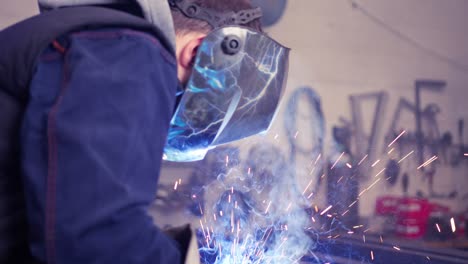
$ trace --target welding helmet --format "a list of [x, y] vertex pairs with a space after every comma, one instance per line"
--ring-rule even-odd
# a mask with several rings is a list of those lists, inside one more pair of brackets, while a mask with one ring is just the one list
[[204, 158], [207, 151], [219, 145], [228, 143], [267, 131], [271, 124], [277, 111], [279, 102], [286, 83], [288, 67], [288, 59], [289, 49], [283, 46], [263, 33], [241, 26], [261, 16], [261, 10], [258, 8], [236, 12], [222, 13], [201, 7], [189, 0], [174, 0], [169, 1], [171, 8], [176, 8], [186, 16], [207, 21], [214, 29], [204, 38], [197, 51], [191, 75], [185, 87], [177, 93], [178, 101], [171, 123], [163, 158], [164, 160], [182, 162], [200, 160]]

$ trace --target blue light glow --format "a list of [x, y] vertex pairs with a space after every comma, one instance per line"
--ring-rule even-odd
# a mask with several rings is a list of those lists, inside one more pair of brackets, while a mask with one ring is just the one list
[[218, 179], [206, 188], [208, 192], [207, 196], [214, 198], [206, 204], [204, 215], [200, 221], [201, 231], [201, 245], [200, 252], [203, 264], [235, 264], [239, 263], [252, 264], [258, 264], [269, 263], [273, 264], [296, 263], [313, 247], [314, 243], [308, 233], [307, 228], [311, 226], [311, 221], [304, 207], [306, 201], [300, 193], [283, 157], [278, 149], [268, 144], [258, 144], [252, 148], [249, 154], [249, 168], [246, 172], [242, 172], [236, 168], [232, 168], [225, 174], [219, 175]]

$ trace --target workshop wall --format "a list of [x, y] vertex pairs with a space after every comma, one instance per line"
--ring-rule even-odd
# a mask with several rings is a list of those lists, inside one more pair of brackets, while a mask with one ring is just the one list
[[[326, 124], [326, 146], [323, 152], [330, 154], [332, 127], [345, 125], [340, 118], [348, 120], [351, 131], [356, 131], [353, 120], [350, 96], [354, 97], [362, 109], [361, 118], [366, 137], [359, 141], [352, 132], [351, 142], [352, 152], [356, 150], [356, 144], [368, 145], [374, 118], [379, 121], [375, 136], [375, 156], [371, 163], [382, 160], [372, 168], [364, 172], [359, 183], [361, 192], [376, 180], [374, 176], [384, 168], [389, 158], [399, 160], [412, 150], [416, 150], [415, 138], [410, 140], [410, 135], [416, 132], [415, 115], [404, 109], [394, 131], [390, 131], [400, 98], [415, 103], [415, 80], [441, 81], [441, 91], [431, 91], [423, 87], [421, 94], [421, 110], [433, 103], [440, 112], [434, 114], [436, 123], [423, 119], [422, 131], [432, 144], [441, 143], [442, 134], [450, 131], [453, 145], [459, 144], [461, 140], [467, 142], [468, 136], [459, 137], [459, 119], [468, 122], [468, 112], [465, 101], [468, 94], [468, 35], [464, 34], [468, 20], [463, 10], [468, 10], [468, 3], [464, 1], [403, 1], [314, 1], [298, 0], [289, 3], [283, 19], [269, 30], [270, 34], [292, 49], [289, 82], [285, 100], [300, 87], [306, 86], [312, 88], [320, 97], [324, 120]], [[433, 198], [451, 206], [456, 211], [465, 210], [468, 181], [467, 158], [454, 150], [455, 154], [448, 150], [443, 154], [443, 146], [434, 147], [439, 158], [433, 166], [435, 167]], [[416, 195], [418, 190], [428, 197], [430, 191], [421, 169], [415, 169], [420, 166], [416, 153], [401, 162], [400, 176], [393, 187], [383, 180], [367, 192], [360, 201], [360, 215], [369, 216], [374, 213], [376, 196], [384, 194], [402, 195], [401, 174], [407, 171], [409, 178], [408, 195]], [[272, 132], [280, 134], [278, 145], [287, 149], [287, 140], [284, 136], [284, 118], [289, 118], [284, 105]], [[306, 143], [311, 130], [299, 125], [297, 139]], [[373, 108], [379, 98], [375, 93], [385, 92], [386, 103], [382, 100], [382, 112], [376, 113]], [[400, 139], [409, 138], [404, 144], [395, 144], [390, 148], [386, 147], [403, 130], [407, 131]], [[298, 117], [298, 124], [308, 124], [307, 116]], [[457, 195], [455, 199], [441, 198], [455, 191]], [[437, 126], [440, 135], [429, 135]], [[456, 164], [454, 154], [465, 161]], [[384, 138], [389, 132], [397, 133], [391, 138]], [[429, 160], [433, 155], [426, 153], [423, 161]], [[387, 154], [392, 148], [396, 148], [393, 153]], [[358, 161], [364, 156], [353, 157]], [[315, 157], [306, 157], [309, 161]], [[431, 148], [426, 145], [426, 152]], [[307, 163], [297, 165], [304, 167]], [[366, 94], [374, 95], [366, 98]]]

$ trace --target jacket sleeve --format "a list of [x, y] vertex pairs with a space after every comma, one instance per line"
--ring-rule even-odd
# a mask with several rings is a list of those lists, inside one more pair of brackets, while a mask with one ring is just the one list
[[172, 263], [179, 263], [179, 246], [154, 225], [152, 219], [147, 213], [147, 208], [155, 196], [163, 150], [174, 105], [174, 96], [177, 84], [176, 66], [173, 58], [159, 43], [156, 39], [145, 33], [124, 29], [103, 30], [74, 33], [56, 42], [41, 56], [31, 85], [30, 101], [26, 111], [21, 133], [23, 179], [25, 184], [30, 235], [30, 245], [33, 255], [48, 263]]

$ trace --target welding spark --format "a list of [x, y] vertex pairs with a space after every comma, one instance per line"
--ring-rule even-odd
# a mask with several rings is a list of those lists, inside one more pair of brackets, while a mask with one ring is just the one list
[[348, 163], [346, 163], [346, 166], [351, 169], [352, 167], [352, 165]]
[[231, 233], [234, 233], [234, 212], [235, 211], [231, 210], [231, 219], [230, 217], [231, 223]]
[[414, 153], [414, 150], [413, 150], [410, 152], [401, 159], [397, 162], [400, 163], [412, 154]]
[[455, 233], [456, 229], [455, 221], [453, 217], [450, 219], [451, 224], [452, 232]]
[[368, 189], [365, 189], [359, 193], [358, 197], [359, 197], [364, 194], [367, 190]]
[[356, 225], [358, 226], [353, 226], [353, 229], [355, 229], [363, 227], [363, 225]]
[[376, 161], [371, 165], [371, 167], [375, 167], [380, 161], [380, 159]]
[[313, 196], [314, 193], [313, 192], [306, 198], [309, 199]]
[[267, 214], [272, 202], [273, 201], [270, 201], [265, 211], [265, 214]]
[[378, 177], [383, 171], [385, 171], [386, 168], [383, 168], [381, 171], [376, 174], [374, 178]]
[[438, 223], [436, 223], [436, 227], [439, 233], [441, 232], [441, 231], [440, 227]]
[[229, 161], [229, 157], [230, 156], [226, 155], [226, 167], [228, 167]]
[[283, 240], [283, 241], [278, 248], [278, 249], [282, 247], [283, 245], [288, 239], [286, 236]]
[[177, 189], [179, 183], [180, 182], [176, 181], [174, 186], [174, 190], [178, 190]]
[[303, 196], [307, 190], [310, 186], [312, 184], [313, 180], [311, 180], [304, 190], [302, 194]]
[[418, 170], [422, 168], [422, 167], [426, 167], [427, 166], [434, 161], [438, 159], [438, 157], [436, 156], [431, 157], [429, 160], [428, 160], [422, 164], [417, 168]]
[[206, 239], [206, 234], [204, 228], [202, 220], [200, 218], [199, 222], [200, 221], [201, 228], [203, 233], [203, 235]]
[[265, 238], [265, 234], [264, 235], [261, 240], [261, 241], [265, 241], [264, 242], [263, 244], [265, 245], [273, 230], [274, 229], [269, 229], [269, 230], [266, 234], [267, 234]]
[[309, 173], [309, 175], [312, 175], [315, 170], [316, 167], [313, 167]]
[[464, 156], [468, 156], [468, 153], [464, 153]]
[[322, 215], [323, 215], [332, 208], [332, 205], [329, 206], [324, 210], [319, 214]]
[[363, 163], [361, 162], [365, 162], [364, 161], [368, 156], [368, 154], [366, 154], [360, 161], [358, 164], [358, 166]]
[[401, 250], [399, 247], [395, 246], [393, 246], [393, 248], [399, 251]]
[[380, 239], [381, 243], [383, 243], [383, 239], [382, 235], [380, 235]]
[[279, 135], [277, 133], [274, 138], [276, 141], [278, 139]]
[[368, 187], [367, 190], [371, 189], [371, 188], [381, 180], [381, 178], [378, 178], [375, 182]]
[[[320, 152], [316, 159], [314, 163], [314, 165], [316, 165], [318, 161], [319, 161], [321, 157], [321, 153]], [[467, 156], [467, 154], [464, 155]]]
[[299, 131], [297, 131], [294, 136], [294, 139], [296, 139], [299, 133]]
[[203, 216], [203, 211], [200, 203], [198, 204], [199, 206], [201, 216], [202, 214]]
[[402, 136], [406, 133], [406, 130], [403, 130], [392, 142], [387, 146], [390, 147]]
[[359, 193], [358, 197], [359, 197], [365, 193], [365, 192], [369, 190], [382, 179], [380, 178], [379, 178], [375, 181], [368, 187]]
[[363, 242], [366, 243], [366, 236], [365, 235], [361, 236], [363, 237]]
[[391, 154], [395, 149], [396, 148], [392, 148], [388, 153], [389, 154]]
[[370, 252], [371, 256], [371, 260], [374, 260], [374, 254], [372, 250]]
[[342, 152], [338, 159], [337, 159], [331, 168], [332, 169], [333, 169], [342, 157], [343, 156], [345, 152]]

